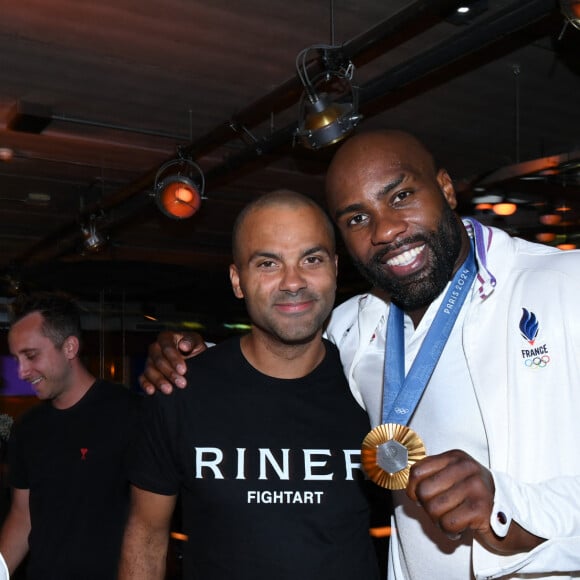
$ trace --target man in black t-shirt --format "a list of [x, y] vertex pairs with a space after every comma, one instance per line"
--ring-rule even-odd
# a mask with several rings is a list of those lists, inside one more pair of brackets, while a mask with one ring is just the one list
[[33, 386], [41, 403], [27, 412], [13, 428], [9, 445], [9, 474], [12, 491], [11, 507], [0, 533], [0, 550], [12, 574], [29, 552], [26, 576], [27, 580], [112, 580], [116, 578], [122, 536], [128, 510], [129, 488], [124, 463], [127, 442], [136, 425], [139, 398], [122, 386], [96, 379], [81, 362], [79, 355], [81, 338], [79, 313], [75, 304], [64, 296], [53, 294], [36, 294], [17, 298], [12, 306], [14, 318], [8, 337], [10, 352], [17, 359], [19, 376]]
[[293, 580], [297, 578], [324, 580], [373, 580], [378, 577], [377, 561], [369, 534], [369, 514], [358, 465], [360, 444], [369, 428], [367, 416], [350, 395], [335, 346], [322, 340], [322, 327], [334, 304], [337, 265], [333, 227], [321, 209], [310, 199], [290, 191], [279, 191], [261, 197], [241, 212], [233, 231], [233, 259], [229, 275], [235, 296], [244, 299], [253, 325], [248, 335], [224, 342], [188, 362], [188, 372], [195, 377], [196, 387], [165, 397], [158, 395], [146, 400], [146, 427], [132, 449], [129, 473], [132, 484], [132, 505], [126, 530], [121, 561], [120, 580], [163, 580], [170, 522], [177, 496], [181, 493], [183, 526], [188, 538], [184, 554], [184, 580]]

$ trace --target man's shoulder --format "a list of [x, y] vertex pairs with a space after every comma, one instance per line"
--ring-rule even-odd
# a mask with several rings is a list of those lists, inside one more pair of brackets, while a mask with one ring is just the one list
[[30, 425], [34, 426], [38, 422], [43, 420], [51, 411], [51, 406], [49, 401], [39, 401], [36, 402], [19, 416], [14, 422], [13, 430], [19, 430], [25, 428]]
[[554, 247], [526, 240], [515, 236], [511, 236], [502, 230], [490, 227], [489, 229], [492, 234], [489, 253], [492, 268], [497, 269], [503, 267], [513, 271], [534, 273], [535, 272], [559, 272], [567, 276], [572, 276], [580, 279], [580, 250], [564, 251]]
[[332, 328], [347, 321], [354, 321], [358, 314], [361, 303], [365, 301], [369, 294], [361, 294], [353, 296], [334, 308], [329, 319], [328, 327]]
[[132, 401], [139, 398], [138, 397], [137, 393], [122, 383], [118, 383], [103, 379], [97, 379], [94, 386], [98, 391], [101, 396], [116, 399], [127, 400]]
[[84, 399], [82, 406], [79, 408], [79, 412], [90, 412], [90, 409], [109, 410], [120, 417], [125, 417], [134, 415], [142, 403], [142, 397], [134, 390], [123, 384], [101, 379], [97, 379], [88, 395]]
[[229, 381], [239, 378], [238, 374], [243, 359], [240, 349], [240, 337], [234, 336], [217, 343], [200, 354], [186, 360], [186, 372], [185, 376], [188, 383], [196, 386], [196, 388], [174, 389], [174, 393], [180, 398], [197, 397], [201, 391], [211, 387], [222, 381]]
[[326, 328], [326, 337], [334, 343], [339, 345], [342, 338], [352, 327], [358, 320], [360, 313], [368, 309], [379, 309], [382, 311], [387, 308], [385, 301], [375, 295], [371, 292], [354, 296], [342, 303], [333, 310], [331, 317]]
[[206, 367], [212, 366], [216, 364], [222, 364], [236, 354], [239, 350], [240, 338], [236, 336], [235, 337], [231, 337], [219, 342], [210, 348], [208, 348], [200, 354], [186, 360], [188, 371], [192, 368], [196, 368], [196, 370]]

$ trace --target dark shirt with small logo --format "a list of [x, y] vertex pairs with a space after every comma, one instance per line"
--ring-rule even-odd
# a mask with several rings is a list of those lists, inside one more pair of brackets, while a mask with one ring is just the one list
[[128, 510], [128, 485], [125, 462], [129, 438], [135, 431], [140, 398], [121, 385], [98, 380], [77, 404], [65, 410], [55, 409], [49, 401], [42, 402], [23, 415], [13, 430], [9, 447], [10, 483], [15, 488], [29, 490], [31, 523], [27, 580], [111, 580], [116, 579], [123, 531]]

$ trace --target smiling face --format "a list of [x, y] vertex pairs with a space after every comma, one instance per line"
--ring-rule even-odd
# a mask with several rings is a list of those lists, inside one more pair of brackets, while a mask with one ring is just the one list
[[425, 308], [439, 295], [467, 254], [468, 244], [461, 224], [455, 213], [456, 199], [451, 179], [445, 170], [436, 170], [432, 157], [418, 141], [408, 134], [392, 131], [360, 134], [350, 140], [336, 153], [328, 172], [326, 185], [329, 207], [356, 265], [372, 284], [389, 294], [394, 302], [408, 312]]
[[64, 396], [72, 386], [71, 381], [72, 374], [70, 362], [75, 357], [78, 351], [78, 339], [69, 336], [60, 347], [47, 337], [43, 329], [44, 317], [38, 312], [31, 312], [12, 325], [8, 335], [8, 342], [10, 351], [17, 361], [19, 377], [32, 385], [39, 399], [56, 401]]
[[291, 199], [273, 204], [255, 207], [245, 215], [235, 235], [234, 249], [235, 263], [230, 268], [230, 276], [235, 296], [245, 299], [247, 309], [253, 325], [252, 333], [268, 341], [283, 345], [302, 345], [320, 338], [324, 322], [331, 312], [334, 302], [336, 286], [337, 262], [331, 225], [320, 208]]

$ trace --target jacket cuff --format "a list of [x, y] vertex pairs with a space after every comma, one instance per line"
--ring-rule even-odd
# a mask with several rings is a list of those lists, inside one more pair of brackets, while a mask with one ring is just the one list
[[505, 487], [501, 477], [492, 472], [492, 476], [494, 481], [495, 490], [494, 501], [490, 518], [490, 526], [494, 533], [499, 537], [504, 538], [508, 533], [513, 517], [513, 511], [509, 501], [509, 494]]

